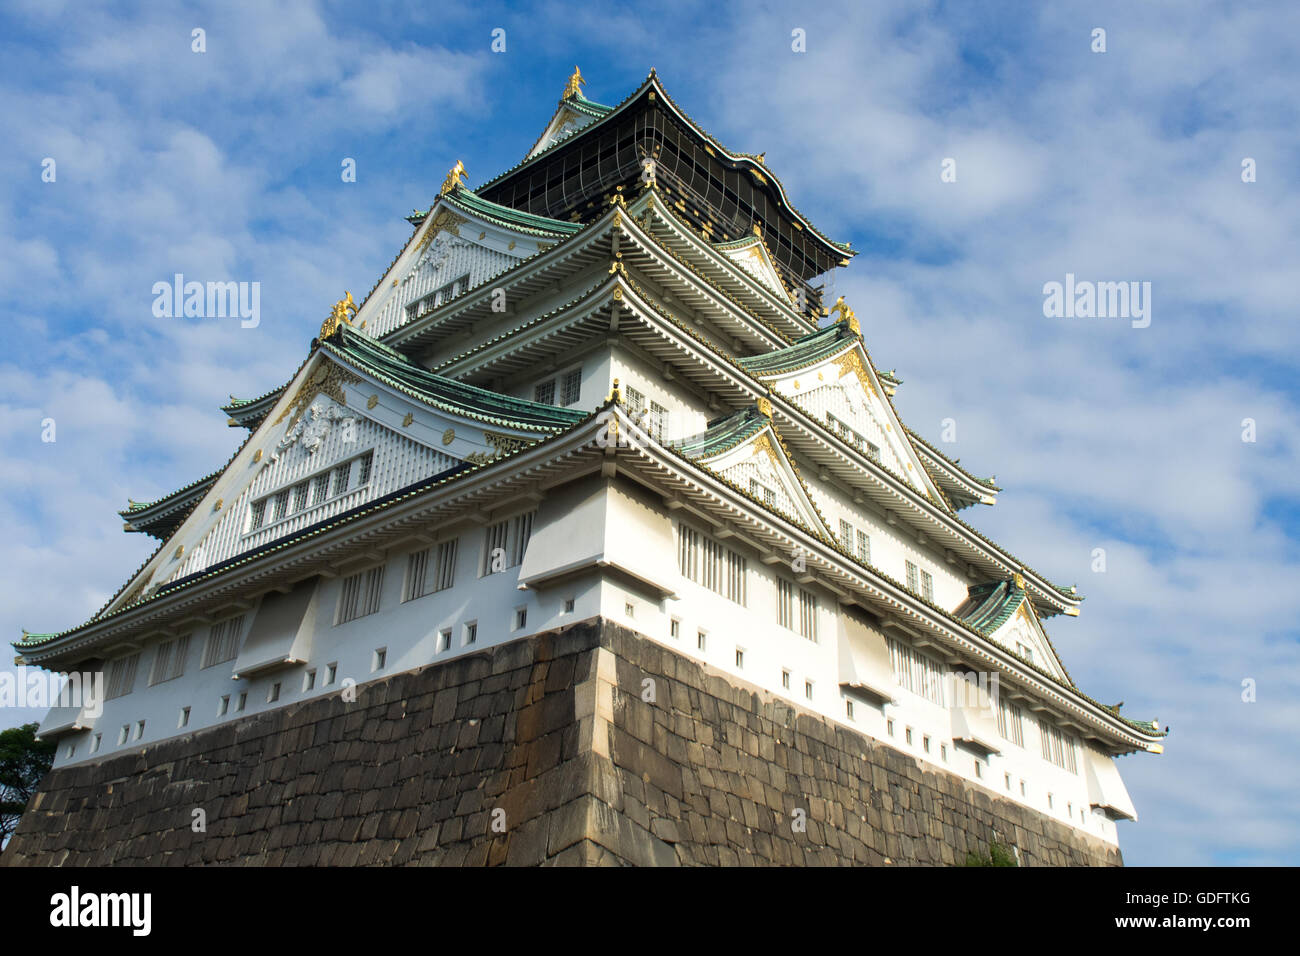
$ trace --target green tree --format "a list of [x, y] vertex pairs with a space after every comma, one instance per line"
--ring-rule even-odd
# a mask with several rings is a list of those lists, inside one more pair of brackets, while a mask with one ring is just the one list
[[0, 848], [4, 845], [17, 826], [19, 819], [44, 776], [52, 766], [57, 744], [51, 740], [40, 741], [36, 740], [37, 722], [0, 731]]
[[990, 855], [984, 856], [973, 852], [968, 852], [964, 866], [992, 866], [1015, 867], [1019, 865], [1013, 850], [995, 841], [990, 843]]

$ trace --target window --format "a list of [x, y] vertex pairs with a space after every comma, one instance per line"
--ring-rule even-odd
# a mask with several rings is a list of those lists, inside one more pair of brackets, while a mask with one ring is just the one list
[[575, 599], [571, 597], [565, 599], [563, 605], [563, 613], [573, 613], [575, 609]]
[[344, 579], [342, 583], [336, 618], [336, 624], [340, 625], [376, 612], [379, 608], [380, 604], [384, 572], [384, 566], [380, 565], [369, 570], [352, 575]]
[[308, 692], [314, 689], [316, 680], [316, 669], [310, 669], [305, 672], [303, 691]]
[[129, 738], [130, 732], [130, 725], [122, 725], [117, 742], [119, 746], [125, 744]]
[[857, 556], [865, 563], [870, 564], [871, 560], [870, 541], [869, 537], [865, 531], [857, 530]]
[[273, 520], [278, 521], [282, 519], [286, 516], [288, 503], [289, 493], [287, 489], [273, 496]]
[[427, 593], [426, 586], [428, 564], [432, 548], [414, 552], [408, 556], [406, 583], [402, 600], [407, 601], [422, 597]]
[[437, 652], [440, 653], [449, 650], [452, 645], [452, 630], [448, 628], [440, 631], [437, 644]]
[[886, 725], [887, 733], [891, 738], [894, 734], [894, 721], [891, 719], [887, 719]]
[[386, 664], [386, 658], [387, 652], [386, 647], [381, 647], [374, 651], [372, 659], [372, 672], [376, 672], [385, 668]]
[[536, 385], [534, 392], [534, 401], [543, 404], [554, 405], [555, 387], [555, 380], [550, 380]]
[[813, 699], [813, 693], [814, 685], [811, 680], [805, 680], [805, 692], [806, 698], [810, 700]]
[[230, 695], [225, 695], [220, 698], [217, 717], [226, 716], [229, 711]]
[[134, 739], [139, 740], [143, 738], [146, 722], [143, 720], [136, 722]]
[[921, 594], [924, 599], [932, 602], [934, 598], [933, 585], [933, 576], [928, 572], [923, 570], [920, 572], [921, 582]]
[[536, 512], [532, 511], [493, 524], [486, 529], [480, 568], [480, 577], [504, 571], [508, 567], [515, 567], [521, 565], [529, 542]]
[[706, 650], [707, 638], [706, 632], [701, 630], [697, 632], [697, 648], [702, 651]]
[[249, 530], [255, 530], [262, 527], [265, 519], [266, 503], [266, 499], [254, 502], [251, 507]]
[[1008, 792], [1011, 791], [1011, 775], [1007, 772], [1004, 776], [1005, 787]]
[[110, 663], [106, 684], [105, 699], [113, 699], [130, 694], [133, 689], [139, 657], [139, 652], [117, 659]]
[[668, 412], [665, 407], [652, 400], [650, 404], [650, 412], [648, 426], [649, 433], [656, 441], [663, 442], [667, 426]]
[[1016, 644], [1016, 653], [1032, 664], [1034, 659], [1032, 648], [1022, 643], [1018, 642]]
[[904, 688], [940, 706], [944, 705], [943, 682], [944, 669], [942, 664], [892, 637], [888, 639], [891, 662], [896, 680]]
[[187, 706], [181, 708], [178, 723], [178, 728], [183, 728], [187, 726], [190, 718], [191, 708]]
[[326, 685], [332, 685], [335, 683], [337, 675], [337, 662], [328, 664], [327, 669], [327, 676]]
[[626, 388], [627, 404], [632, 414], [633, 419], [639, 421], [646, 407], [644, 396], [640, 391], [630, 386]]
[[945, 763], [947, 760], [947, 747], [946, 743], [941, 745], [940, 752], [941, 758]]
[[850, 699], [846, 699], [846, 717], [851, 720], [854, 718], [854, 702]]
[[407, 320], [414, 320], [466, 291], [469, 287], [469, 275], [467, 274], [447, 283], [406, 306], [405, 309]]
[[526, 607], [517, 607], [514, 612], [514, 630], [525, 629], [527, 620], [527, 611]]
[[843, 547], [851, 553], [854, 545], [854, 530], [851, 524], [844, 519], [840, 519], [839, 523], [840, 533], [840, 541]]
[[818, 621], [816, 596], [806, 589], [799, 589], [800, 631], [802, 636], [814, 642], [818, 641], [817, 619]]
[[312, 493], [311, 497], [313, 505], [318, 504], [326, 500], [329, 496], [330, 472], [323, 472], [312, 478]]
[[102, 733], [96, 733], [93, 738], [90, 753], [93, 754], [99, 752], [102, 744]]
[[439, 543], [437, 547], [436, 565], [433, 591], [445, 590], [453, 587], [455, 567], [458, 547], [458, 539], [451, 540]]
[[239, 638], [242, 632], [244, 616], [240, 615], [217, 623], [211, 628], [200, 667], [205, 668], [234, 659], [237, 654]]
[[675, 640], [680, 639], [680, 620], [676, 618], [672, 618], [670, 621], [670, 637]]
[[866, 442], [867, 455], [870, 459], [879, 464], [881, 461], [881, 455], [880, 448], [872, 442]]
[[982, 763], [977, 757], [974, 762], [975, 777], [982, 779], [982, 772], [983, 768]]
[[631, 618], [635, 616], [635, 606], [633, 603], [625, 602], [625, 608], [624, 610], [625, 616]]
[[349, 481], [351, 466], [351, 462], [347, 462], [339, 465], [334, 468], [331, 473], [332, 478], [331, 493], [331, 497], [335, 497], [344, 493], [347, 489]]
[[1023, 735], [1022, 714], [1020, 706], [1011, 702], [999, 696], [999, 704], [997, 718], [999, 732], [1003, 738], [1023, 748]]
[[180, 677], [183, 673], [191, 635], [185, 635], [178, 638], [160, 643], [156, 649], [153, 669], [149, 684], [154, 685]]
[[735, 655], [735, 661], [737, 669], [743, 669], [744, 663], [744, 651], [740, 648], [736, 648]]
[[782, 685], [784, 689], [789, 690], [791, 686], [791, 672], [788, 670], [782, 670]]
[[793, 631], [793, 583], [783, 579], [777, 579], [777, 604], [778, 624]]
[[906, 582], [907, 588], [915, 593], [919, 590], [918, 581], [918, 569], [916, 565], [909, 561], [905, 562]]
[[775, 491], [756, 480], [751, 478], [749, 489], [752, 497], [763, 502], [768, 508], [775, 508], [776, 504], [776, 500]]
[[304, 481], [297, 484], [292, 488], [293, 504], [292, 511], [295, 513], [306, 509], [309, 498], [310, 482]]
[[747, 604], [747, 560], [735, 551], [725, 547], [706, 535], [684, 525], [678, 525], [679, 570], [687, 578], [743, 606]]
[[237, 712], [242, 712], [245, 710], [247, 702], [247, 692], [241, 692], [238, 698], [236, 708]]
[[930, 751], [930, 737], [927, 735], [923, 735], [923, 748], [924, 752], [929, 753]]
[[358, 478], [356, 483], [357, 487], [367, 484], [370, 476], [373, 459], [373, 451], [367, 452], [358, 459]]
[[521, 565], [530, 539], [535, 512], [528, 512], [512, 518], [511, 539], [512, 543], [511, 554], [511, 566], [516, 567]]
[[1022, 779], [1019, 783], [1019, 787], [1021, 796], [1026, 796], [1026, 782]]
[[475, 643], [477, 639], [477, 622], [470, 622], [465, 625], [464, 632], [464, 644], [469, 645]]
[[582, 375], [581, 368], [566, 372], [561, 381], [560, 398], [561, 406], [567, 407], [578, 403], [580, 397], [581, 379]]
[[268, 690], [267, 699], [267, 703], [273, 703], [278, 701], [280, 696], [281, 686], [281, 682], [274, 682]]
[[908, 727], [905, 730], [905, 741], [908, 746], [911, 746], [912, 742], [912, 728]]
[[1043, 758], [1072, 773], [1077, 773], [1076, 744], [1075, 738], [1065, 734], [1057, 727], [1040, 718], [1039, 723], [1041, 748]]
[[1047, 804], [1049, 809], [1053, 809], [1053, 794], [1048, 792], [1047, 797]]

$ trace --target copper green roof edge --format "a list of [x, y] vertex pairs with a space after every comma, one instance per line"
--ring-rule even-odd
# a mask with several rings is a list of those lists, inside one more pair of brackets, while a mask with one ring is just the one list
[[758, 355], [738, 358], [738, 362], [750, 372], [765, 374], [777, 374], [793, 371], [825, 360], [852, 343], [856, 336], [849, 331], [847, 324], [841, 322], [833, 324], [801, 337], [785, 348]]
[[895, 370], [886, 371], [877, 369], [877, 374], [879, 378], [896, 386], [904, 383], [902, 379], [898, 377]]
[[769, 420], [751, 405], [716, 422], [700, 433], [670, 442], [672, 446], [697, 459], [712, 458], [730, 451], [764, 429]]
[[[969, 589], [969, 599], [952, 612], [986, 636], [992, 635], [1008, 620], [1026, 597], [1025, 592], [1016, 586], [1013, 581], [1003, 580], [975, 586]], [[970, 605], [969, 610], [962, 611]]]
[[581, 230], [582, 224], [563, 221], [518, 210], [483, 199], [472, 190], [464, 186], [460, 186], [440, 198], [465, 212], [494, 221], [506, 228], [517, 231], [522, 231], [552, 239], [569, 236]]
[[212, 473], [189, 483], [181, 488], [168, 494], [149, 502], [132, 502], [128, 508], [117, 513], [124, 519], [139, 515], [143, 511], [153, 509], [165, 504], [176, 504], [188, 497], [196, 495], [200, 498], [220, 475], [224, 469], [220, 469]]
[[[967, 622], [922, 596], [845, 548], [836, 540], [811, 529], [802, 521], [767, 505], [726, 477], [715, 472], [704, 463], [692, 458], [670, 445], [663, 445], [667, 450], [743, 496], [757, 507], [792, 523], [821, 541], [862, 569], [906, 592], [927, 607], [961, 628], [985, 640], [990, 639]], [[1093, 705], [1110, 713], [1123, 723], [1152, 736], [1167, 736], [1167, 732], [1155, 731], [1150, 722], [1133, 721], [1116, 714], [1110, 705], [1106, 705], [1084, 693], [1073, 682], [1062, 662], [1061, 666], [1067, 677], [1064, 681], [1035, 663], [1027, 660], [995, 644], [998, 649], [1011, 654], [1020, 662], [1042, 677]], [[1051, 647], [1059, 663], [1061, 656]]]
[[[41, 641], [22, 640], [10, 643], [12, 647], [21, 652], [75, 633], [92, 623], [99, 623], [209, 578], [229, 572], [257, 558], [263, 557], [381, 511], [391, 508], [410, 499], [500, 464], [504, 461], [562, 438], [609, 407], [607, 402], [593, 412], [583, 413], [580, 421], [533, 444], [481, 463], [471, 463], [435, 481], [436, 475], [422, 479], [385, 496], [380, 502], [369, 507], [362, 507], [276, 540], [248, 555], [225, 563], [216, 570], [193, 575], [159, 588], [152, 594], [125, 605], [107, 614], [100, 613], [77, 627], [41, 635], [27, 633], [27, 637], [42, 637]], [[118, 592], [120, 594], [162, 549], [164, 545], [160, 544], [153, 554], [128, 580]]]
[[560, 101], [561, 105], [581, 108], [597, 118], [602, 117], [613, 111], [614, 107], [599, 103], [588, 98], [579, 90], [574, 96], [565, 98]]
[[387, 384], [426, 403], [452, 413], [522, 430], [552, 430], [565, 428], [584, 418], [586, 413], [518, 398], [451, 379], [431, 372], [380, 342], [349, 326], [343, 325], [320, 344], [322, 348], [345, 361], [356, 365]]
[[[733, 162], [742, 157], [758, 166], [763, 176], [773, 182], [781, 199], [792, 213], [799, 219], [822, 241], [841, 252], [856, 255], [849, 244], [836, 242], [828, 237], [794, 206], [779, 179], [763, 165], [746, 154], [737, 154], [722, 144], [678, 106], [662, 85], [658, 84], [661, 93], [675, 111], [706, 140], [720, 149]], [[572, 142], [601, 124], [620, 111], [646, 91], [658, 77], [653, 68], [643, 83], [600, 118], [577, 131], [571, 136], [555, 143], [540, 152], [531, 155], [478, 187], [485, 190], [494, 186], [548, 153], [554, 147]]]
[[957, 462], [943, 453], [909, 426], [903, 425], [908, 434], [941, 460], [965, 478], [978, 485], [993, 491], [1001, 492], [1003, 489], [995, 484], [991, 478], [980, 478], [970, 473]]
[[218, 406], [220, 410], [232, 416], [237, 412], [278, 397], [283, 391], [286, 386], [282, 385], [255, 398], [249, 399], [234, 399], [226, 405]]

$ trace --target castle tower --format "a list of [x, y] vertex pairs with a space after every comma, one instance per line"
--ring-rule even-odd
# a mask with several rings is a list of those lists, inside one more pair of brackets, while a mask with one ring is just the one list
[[[891, 400], [902, 380], [875, 368], [854, 309], [822, 300], [828, 274], [854, 255], [802, 216], [763, 157], [730, 151], [684, 114], [653, 72], [615, 108], [587, 99], [576, 69], [543, 133], [519, 164], [474, 189], [458, 162], [388, 270], [358, 305], [348, 294], [331, 309], [299, 368], [265, 395], [224, 405], [231, 426], [247, 433], [225, 467], [157, 501], [128, 504], [125, 529], [158, 538], [158, 549], [94, 618], [65, 632], [27, 635], [13, 645], [24, 664], [76, 675], [104, 674], [104, 700], [69, 694], [40, 726], [58, 745], [57, 763], [0, 863], [191, 862], [342, 863], [370, 862], [513, 863], [952, 862], [998, 841], [1031, 863], [1118, 863], [1117, 820], [1137, 818], [1114, 758], [1160, 748], [1163, 730], [1086, 696], [1068, 674], [1046, 629], [1052, 617], [1078, 615], [1081, 599], [977, 531], [959, 513], [995, 503], [1001, 488], [961, 467], [902, 423]], [[203, 834], [190, 827], [195, 808], [209, 821]]]

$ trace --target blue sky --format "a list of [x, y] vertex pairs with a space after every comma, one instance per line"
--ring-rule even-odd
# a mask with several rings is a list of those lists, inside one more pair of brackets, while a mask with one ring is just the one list
[[[872, 358], [906, 380], [895, 399], [906, 422], [937, 443], [943, 418], [955, 419], [958, 441], [944, 449], [1005, 487], [997, 506], [962, 514], [1031, 565], [1087, 595], [1082, 617], [1047, 622], [1067, 666], [1084, 692], [1173, 727], [1165, 754], [1120, 761], [1142, 821], [1120, 828], [1129, 864], [1293, 864], [1300, 862], [1298, 629], [1292, 604], [1300, 577], [1300, 446], [1295, 285], [1300, 257], [1295, 37], [1300, 34], [1300, 7], [1282, 3], [1142, 2], [948, 4], [900, 1], [865, 4], [540, 4], [522, 11], [505, 4], [212, 3], [172, 9], [10, 2], [0, 17], [1, 94], [7, 134], [0, 150], [0, 268], [6, 348], [0, 356], [0, 508], [9, 559], [0, 587], [0, 634], [60, 629], [84, 622], [152, 551], [152, 539], [121, 533], [120, 507], [168, 492], [224, 464], [239, 440], [217, 408], [230, 395], [257, 396], [287, 379], [343, 288], [362, 299], [410, 233], [404, 214], [429, 204], [450, 165], [463, 159], [472, 187], [519, 161], [543, 128], [575, 62], [594, 100], [617, 103], [655, 66], [677, 102], [731, 149], [765, 153], [800, 209], [825, 232], [863, 251], [834, 281], [857, 311]], [[150, 287], [178, 272], [202, 280], [260, 281], [262, 321], [155, 319]], [[1152, 282], [1152, 323], [1043, 317], [1043, 285], [1069, 273], [1088, 280]], [[357, 160], [357, 182], [341, 182], [343, 158]], [[806, 30], [807, 53], [791, 52], [792, 29]], [[943, 159], [956, 159], [957, 182], [940, 182]], [[506, 29], [506, 53], [489, 51], [495, 27]], [[0, 727], [40, 716], [0, 710]], [[205, 29], [207, 53], [191, 52], [193, 28]], [[1256, 160], [1257, 182], [1241, 182], [1244, 157]], [[57, 441], [41, 442], [42, 419], [56, 420]], [[1256, 421], [1257, 442], [1241, 441], [1243, 418]], [[1096, 27], [1106, 29], [1106, 53], [1090, 51]], [[1106, 549], [1106, 572], [1091, 571], [1093, 549]], [[1242, 680], [1256, 681], [1257, 701], [1241, 701]], [[57, 161], [55, 183], [40, 178], [45, 157]]]

